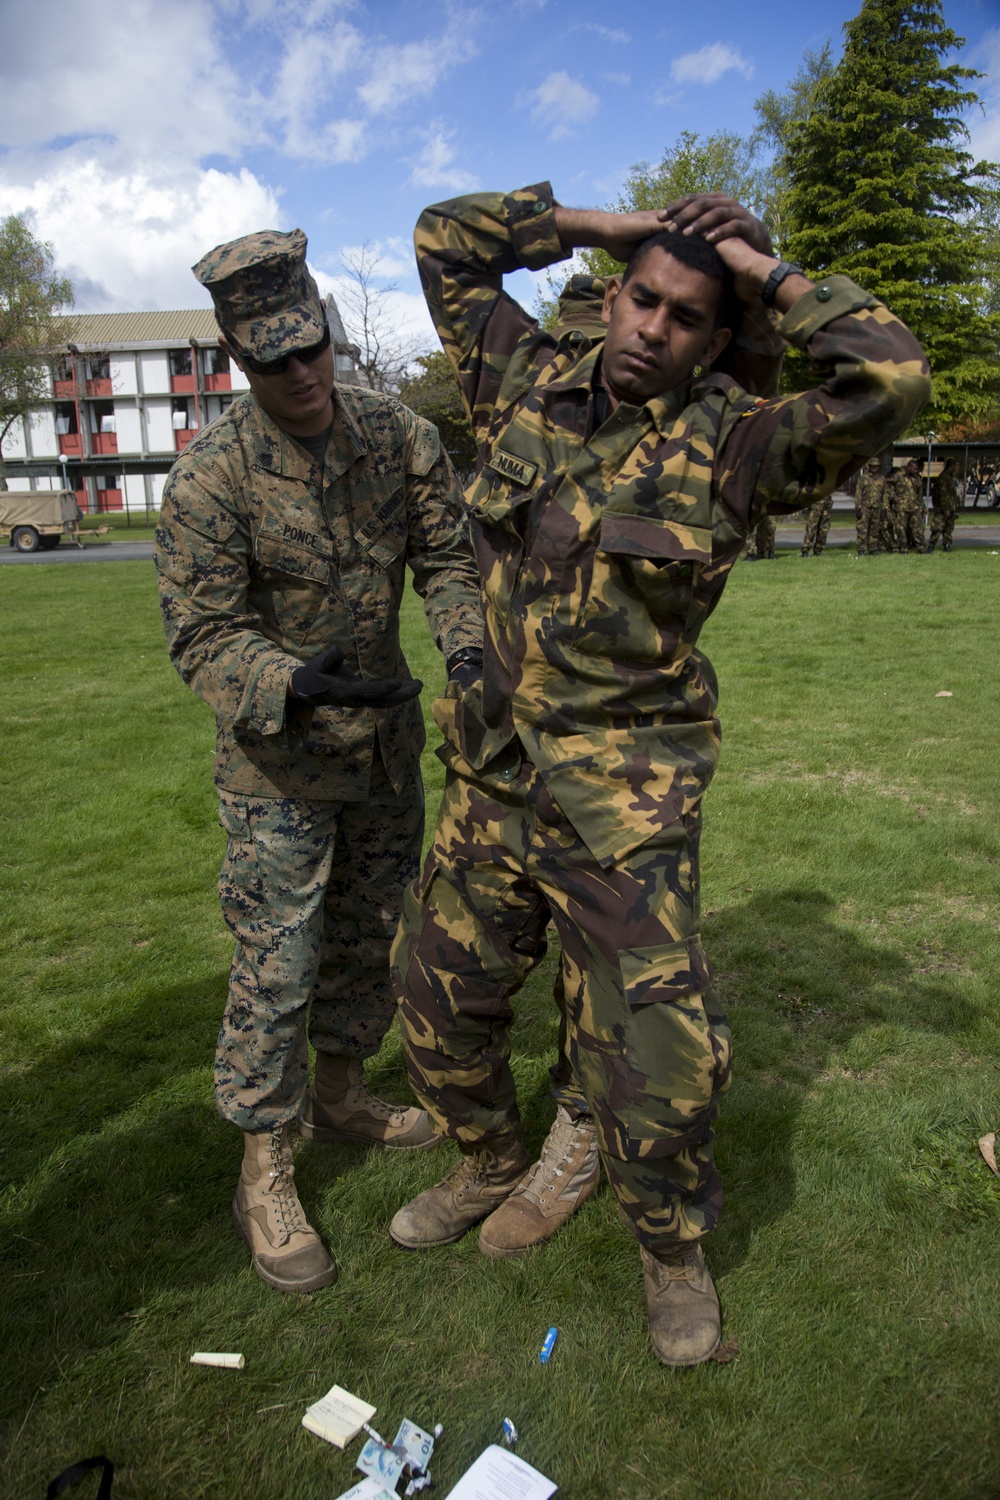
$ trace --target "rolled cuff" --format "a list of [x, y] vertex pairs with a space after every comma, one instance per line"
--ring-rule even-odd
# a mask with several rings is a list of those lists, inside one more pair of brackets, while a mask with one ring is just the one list
[[504, 197], [503, 204], [512, 247], [519, 265], [531, 270], [540, 270], [558, 261], [570, 259], [571, 253], [563, 248], [556, 227], [552, 189], [548, 181], [518, 190]]
[[846, 276], [832, 275], [824, 278], [800, 298], [778, 323], [776, 332], [799, 347], [805, 347], [812, 336], [830, 323], [859, 309], [878, 305], [878, 300], [866, 292]]

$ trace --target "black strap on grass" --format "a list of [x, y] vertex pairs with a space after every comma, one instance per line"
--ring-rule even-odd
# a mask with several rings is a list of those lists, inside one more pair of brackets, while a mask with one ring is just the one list
[[64, 1470], [49, 1483], [46, 1493], [46, 1500], [54, 1500], [91, 1471], [99, 1467], [103, 1470], [101, 1481], [97, 1493], [96, 1500], [111, 1500], [111, 1495], [114, 1466], [110, 1460], [104, 1456], [98, 1456], [79, 1461]]

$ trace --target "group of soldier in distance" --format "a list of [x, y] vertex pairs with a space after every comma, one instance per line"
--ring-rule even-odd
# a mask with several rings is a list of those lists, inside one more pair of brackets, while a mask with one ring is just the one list
[[[952, 551], [955, 518], [963, 503], [955, 457], [948, 457], [930, 487], [931, 503], [929, 535], [925, 532], [927, 518], [921, 460], [914, 458], [886, 473], [878, 456], [873, 456], [857, 479], [855, 494], [856, 548], [858, 557], [889, 553], [932, 553], [940, 541], [942, 552]], [[808, 509], [800, 552], [803, 557], [821, 555], [827, 543], [834, 499], [830, 494]], [[774, 559], [776, 530], [773, 518], [766, 514], [747, 538], [745, 556], [748, 561]]]

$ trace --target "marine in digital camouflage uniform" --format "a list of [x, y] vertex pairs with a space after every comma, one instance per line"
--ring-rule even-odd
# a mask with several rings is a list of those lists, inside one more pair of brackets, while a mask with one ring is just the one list
[[[365, 1089], [361, 1062], [376, 1051], [394, 1015], [388, 956], [404, 889], [418, 870], [423, 821], [419, 760], [424, 737], [422, 716], [400, 643], [399, 610], [409, 568], [437, 642], [456, 673], [481, 660], [482, 624], [479, 584], [460, 492], [435, 428], [393, 399], [356, 386], [336, 385], [324, 306], [305, 264], [306, 236], [298, 231], [257, 233], [211, 251], [194, 270], [215, 301], [222, 344], [246, 371], [251, 387], [189, 445], [170, 473], [157, 533], [156, 560], [167, 643], [177, 671], [217, 715], [215, 778], [228, 846], [220, 878], [221, 907], [237, 941], [214, 1069], [219, 1112], [244, 1132], [244, 1163], [233, 1212], [259, 1275], [281, 1290], [314, 1291], [337, 1273], [295, 1194], [290, 1136], [302, 1110], [301, 1132], [317, 1139], [353, 1139], [412, 1149], [436, 1143], [424, 1112], [380, 1102]], [[318, 1055], [310, 1093], [307, 1031]]]
[[872, 457], [858, 478], [855, 494], [857, 552], [859, 556], [877, 554], [882, 548], [886, 480], [881, 471], [881, 463], [879, 457]]
[[[785, 513], [816, 502], [913, 419], [929, 395], [928, 367], [915, 340], [881, 303], [841, 276], [815, 285], [771, 256], [762, 225], [720, 195], [683, 199], [661, 212], [620, 215], [562, 209], [543, 185], [460, 198], [427, 209], [417, 225], [416, 248], [425, 295], [482, 445], [479, 474], [468, 493], [487, 609], [483, 686], [449, 693], [434, 706], [449, 775], [431, 852], [406, 901], [394, 959], [412, 1086], [440, 1127], [458, 1142], [463, 1156], [453, 1174], [399, 1211], [389, 1232], [410, 1249], [448, 1243], [484, 1217], [479, 1246], [491, 1256], [516, 1254], [545, 1238], [596, 1185], [589, 1135], [643, 1255], [651, 1339], [662, 1362], [689, 1365], [710, 1357], [720, 1338], [718, 1304], [699, 1241], [718, 1221], [723, 1196], [713, 1157], [713, 1117], [730, 1075], [730, 1038], [701, 939], [698, 864], [701, 800], [719, 758], [716, 675], [696, 643], [749, 533], [764, 512]], [[557, 1122], [528, 1178], [510, 1059], [511, 998], [542, 954], [550, 920], [563, 949], [559, 999], [571, 1071], [559, 1081]], [[598, 245], [629, 265], [625, 281], [573, 278], [560, 304], [562, 321], [546, 331], [501, 289], [504, 273], [550, 266], [579, 245]], [[741, 340], [725, 343], [742, 307], [752, 316], [766, 288], [782, 316], [777, 328], [825, 373], [822, 386], [798, 396], [757, 398], [734, 375], [776, 386], [774, 344], [755, 362]]]
[[942, 470], [931, 482], [931, 504], [930, 531], [927, 550], [932, 552], [940, 539], [943, 551], [950, 551], [952, 547], [955, 518], [962, 505], [959, 482], [956, 472], [956, 461], [952, 456], [945, 460]]
[[923, 552], [925, 548], [925, 523], [926, 513], [923, 495], [923, 488], [919, 461], [911, 459], [902, 467], [894, 469], [887, 482], [887, 490], [892, 502], [897, 550]]
[[830, 528], [832, 513], [832, 496], [827, 496], [817, 502], [808, 509], [801, 551], [801, 556], [820, 555], [825, 548]]

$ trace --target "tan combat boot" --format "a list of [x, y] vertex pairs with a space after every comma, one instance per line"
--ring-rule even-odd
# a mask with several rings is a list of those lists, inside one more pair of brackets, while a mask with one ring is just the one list
[[519, 1135], [511, 1134], [480, 1148], [463, 1147], [463, 1159], [444, 1179], [397, 1212], [388, 1230], [394, 1241], [405, 1248], [419, 1248], [446, 1245], [460, 1238], [468, 1229], [491, 1213], [516, 1186], [531, 1163]]
[[252, 1250], [254, 1271], [264, 1280], [281, 1291], [307, 1293], [320, 1289], [337, 1279], [337, 1269], [314, 1230], [308, 1224], [295, 1189], [291, 1145], [291, 1123], [269, 1130], [244, 1134], [244, 1160], [232, 1211], [237, 1231]]
[[381, 1144], [394, 1149], [425, 1150], [434, 1147], [439, 1140], [426, 1113], [418, 1108], [386, 1104], [371, 1095], [365, 1086], [362, 1063], [355, 1059], [317, 1052], [315, 1078], [307, 1096], [298, 1128], [305, 1138], [323, 1141], [355, 1141]]
[[673, 1366], [697, 1365], [708, 1360], [718, 1347], [721, 1339], [721, 1321], [718, 1297], [699, 1241], [675, 1243], [654, 1254], [640, 1246], [644, 1270], [645, 1291], [651, 1341], [659, 1362]]
[[575, 1120], [561, 1104], [538, 1160], [512, 1193], [486, 1220], [480, 1231], [479, 1248], [489, 1258], [516, 1256], [552, 1236], [597, 1189], [601, 1177], [595, 1125], [588, 1116]]

